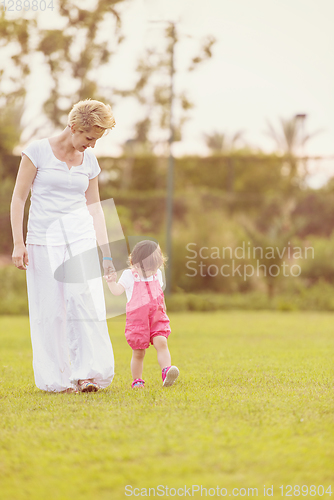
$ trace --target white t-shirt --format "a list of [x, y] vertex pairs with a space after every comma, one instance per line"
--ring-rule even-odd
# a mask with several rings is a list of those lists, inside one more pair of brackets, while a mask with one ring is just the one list
[[57, 159], [54, 154], [48, 139], [42, 139], [31, 143], [28, 147], [23, 150], [22, 155], [26, 155], [38, 170], [31, 189], [31, 203], [28, 222], [27, 244], [50, 245], [60, 245], [86, 238], [96, 238], [92, 217], [87, 208], [85, 193], [89, 185], [89, 180], [97, 176], [101, 171], [94, 153], [88, 149], [84, 151], [83, 164], [69, 168], [66, 163]]
[[[118, 282], [120, 284], [125, 288], [125, 290], [127, 298], [128, 303], [131, 299], [132, 295], [134, 286], [134, 282], [135, 282], [131, 269], [128, 269], [124, 270]], [[164, 288], [162, 273], [160, 269], [159, 270], [158, 268], [157, 273], [158, 280], [162, 289]], [[142, 277], [140, 277], [141, 281], [153, 281], [153, 275], [146, 279]]]

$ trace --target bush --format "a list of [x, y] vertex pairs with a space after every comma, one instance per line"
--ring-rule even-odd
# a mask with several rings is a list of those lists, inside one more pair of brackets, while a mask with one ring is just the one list
[[241, 310], [274, 310], [287, 312], [300, 310], [311, 311], [334, 311], [334, 286], [324, 282], [320, 282], [316, 285], [307, 289], [301, 289], [300, 292], [281, 294], [270, 300], [266, 294], [261, 292], [256, 291], [247, 293], [223, 294], [189, 294], [179, 293], [166, 297], [167, 310], [170, 312], [191, 311]]
[[314, 284], [321, 280], [331, 283], [334, 283], [334, 263], [333, 259], [334, 249], [334, 231], [329, 238], [312, 237], [308, 238], [307, 246], [314, 248], [314, 258], [305, 259], [302, 263], [302, 271], [301, 276], [311, 284]]
[[277, 308], [274, 302], [270, 302], [266, 294], [259, 292], [252, 292], [244, 294], [239, 293], [233, 294], [212, 294], [208, 293], [204, 294], [183, 294], [179, 293], [166, 297], [166, 303], [168, 311], [172, 312], [185, 311], [206, 311], [229, 310], [260, 310], [277, 309]]
[[0, 280], [1, 284], [0, 291], [0, 314], [16, 314], [14, 315], [28, 314], [28, 306], [25, 271], [20, 271], [13, 266], [7, 266], [0, 269]]
[[[334, 311], [334, 286], [321, 280], [311, 288], [302, 288], [280, 294], [270, 300], [265, 292], [257, 291], [252, 291], [248, 293], [186, 293], [178, 292], [166, 297], [167, 310], [171, 312], [192, 311], [205, 311], [210, 312], [220, 310], [267, 310], [290, 311], [301, 310]], [[8, 266], [0, 269], [0, 280], [2, 284], [0, 291], [0, 314], [19, 315], [28, 315], [28, 306], [25, 273], [12, 266]]]

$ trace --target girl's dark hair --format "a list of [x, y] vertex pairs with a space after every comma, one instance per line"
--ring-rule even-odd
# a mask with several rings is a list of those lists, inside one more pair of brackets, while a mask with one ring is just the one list
[[[145, 271], [155, 271], [159, 268], [164, 265], [167, 259], [162, 253], [159, 245], [157, 242], [149, 240], [143, 240], [135, 245], [129, 257], [128, 263], [132, 266], [141, 267]], [[158, 250], [158, 252], [154, 251]]]

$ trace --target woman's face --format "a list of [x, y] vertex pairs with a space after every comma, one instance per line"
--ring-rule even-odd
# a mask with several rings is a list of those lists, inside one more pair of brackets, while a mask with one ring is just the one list
[[88, 131], [83, 131], [75, 130], [75, 126], [72, 126], [71, 129], [73, 133], [72, 138], [72, 143], [75, 149], [81, 152], [85, 151], [89, 147], [94, 148], [97, 140], [101, 137], [101, 132], [97, 131], [96, 129], [92, 128]]

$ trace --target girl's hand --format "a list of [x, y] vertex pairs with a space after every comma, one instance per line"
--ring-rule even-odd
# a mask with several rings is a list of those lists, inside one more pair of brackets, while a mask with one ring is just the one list
[[114, 271], [107, 275], [104, 275], [105, 280], [109, 283], [116, 283], [117, 279], [117, 275], [116, 271]]
[[21, 244], [22, 245], [15, 245], [13, 250], [12, 257], [12, 261], [17, 268], [21, 270], [26, 270], [29, 263], [28, 258], [28, 252], [25, 245]]

